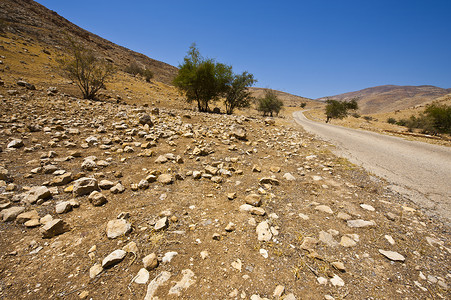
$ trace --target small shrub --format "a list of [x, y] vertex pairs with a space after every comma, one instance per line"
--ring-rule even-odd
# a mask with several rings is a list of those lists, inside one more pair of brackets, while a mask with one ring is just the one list
[[307, 104], [306, 102], [302, 102], [300, 105], [301, 108], [305, 108]]
[[154, 75], [153, 72], [140, 66], [139, 64], [135, 62], [132, 62], [123, 70], [127, 73], [134, 75], [134, 76], [139, 75], [141, 75], [148, 83], [152, 79]]
[[396, 119], [392, 117], [390, 117], [387, 119], [387, 123], [392, 124], [396, 124]]
[[360, 118], [361, 116], [361, 115], [357, 113], [353, 113], [352, 116], [355, 118]]
[[371, 121], [374, 119], [370, 116], [364, 116], [363, 118], [367, 121]]

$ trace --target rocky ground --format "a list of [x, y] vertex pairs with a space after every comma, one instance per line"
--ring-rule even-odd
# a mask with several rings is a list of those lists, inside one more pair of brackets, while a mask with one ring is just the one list
[[81, 100], [63, 94], [56, 89], [38, 90], [22, 83], [0, 87], [0, 215], [0, 298], [7, 299], [284, 299], [449, 299], [451, 282], [450, 257], [450, 229], [439, 220], [428, 218], [408, 200], [390, 191], [387, 183], [332, 155], [327, 145], [311, 137], [294, 123], [239, 116], [203, 114], [190, 111]]

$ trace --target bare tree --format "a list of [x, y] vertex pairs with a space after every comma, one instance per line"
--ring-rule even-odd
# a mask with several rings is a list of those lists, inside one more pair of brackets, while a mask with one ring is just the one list
[[75, 82], [81, 91], [84, 99], [96, 99], [96, 96], [100, 89], [104, 87], [107, 80], [113, 75], [115, 71], [111, 63], [108, 62], [95, 56], [93, 52], [70, 40], [72, 56], [69, 58], [63, 59], [59, 61], [62, 69], [68, 78]]

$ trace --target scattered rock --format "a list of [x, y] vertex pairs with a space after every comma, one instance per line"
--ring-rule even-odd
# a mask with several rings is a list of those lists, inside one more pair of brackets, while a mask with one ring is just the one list
[[66, 223], [61, 219], [55, 219], [53, 220], [48, 222], [42, 227], [41, 227], [40, 231], [44, 239], [45, 238], [51, 238], [57, 235], [59, 235], [67, 231], [68, 227]]
[[92, 191], [94, 192], [91, 192], [88, 198], [90, 202], [91, 203], [95, 206], [101, 206], [108, 202], [105, 196], [101, 193], [97, 191]]
[[114, 220], [110, 220], [107, 224], [106, 232], [108, 238], [113, 239], [125, 235], [131, 231], [131, 224], [124, 219], [116, 219]]
[[74, 196], [81, 196], [86, 195], [99, 190], [98, 184], [96, 179], [87, 177], [84, 177], [79, 179], [74, 182], [73, 191]]
[[24, 212], [25, 208], [26, 207], [11, 207], [1, 211], [0, 213], [2, 216], [3, 223], [4, 222], [6, 222], [14, 220], [20, 214]]
[[144, 268], [141, 268], [138, 273], [135, 277], [133, 281], [138, 284], [146, 284], [148, 281], [150, 277], [149, 271]]
[[12, 140], [12, 141], [8, 143], [7, 148], [12, 148], [17, 149], [23, 147], [24, 147], [24, 143], [23, 140], [19, 139], [16, 139]]
[[158, 265], [158, 261], [157, 257], [155, 253], [153, 253], [144, 257], [143, 260], [144, 268], [148, 270], [149, 271], [157, 267]]
[[156, 222], [154, 227], [155, 231], [159, 231], [167, 229], [169, 225], [169, 222], [167, 217], [163, 217]]
[[118, 249], [109, 254], [109, 255], [102, 260], [102, 266], [103, 268], [107, 268], [112, 266], [122, 261], [125, 257], [127, 253], [126, 251], [119, 249]]
[[251, 194], [245, 197], [245, 202], [250, 205], [257, 207], [261, 206], [261, 196], [257, 194]]
[[379, 249], [379, 252], [387, 258], [393, 261], [399, 261], [403, 262], [405, 261], [405, 257], [398, 253], [398, 252], [382, 250], [383, 249]]
[[256, 228], [256, 232], [258, 236], [258, 240], [261, 241], [270, 241], [272, 237], [272, 233], [271, 233], [269, 225], [267, 221], [262, 221], [264, 222], [259, 223]]
[[367, 221], [360, 219], [356, 219], [358, 220], [349, 220], [347, 221], [347, 225], [352, 228], [359, 228], [363, 227], [374, 226], [376, 225], [374, 221]]
[[171, 295], [175, 295], [180, 296], [181, 291], [186, 289], [190, 286], [195, 283], [195, 279], [194, 281], [193, 278], [195, 275], [192, 271], [188, 269], [184, 269], [183, 271], [182, 269], [182, 279], [176, 283], [173, 287], [171, 287], [168, 294]]

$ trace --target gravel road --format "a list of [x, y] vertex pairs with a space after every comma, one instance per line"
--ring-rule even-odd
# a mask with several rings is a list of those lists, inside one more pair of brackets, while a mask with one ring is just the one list
[[389, 181], [393, 190], [404, 195], [421, 207], [429, 214], [442, 217], [449, 226], [451, 219], [451, 148], [414, 141], [408, 141], [401, 138], [379, 134], [372, 132], [352, 129], [330, 124], [315, 122], [307, 119], [300, 110], [293, 113], [294, 120], [307, 131], [336, 146], [334, 153], [346, 158], [354, 164], [362, 166], [368, 171]]

